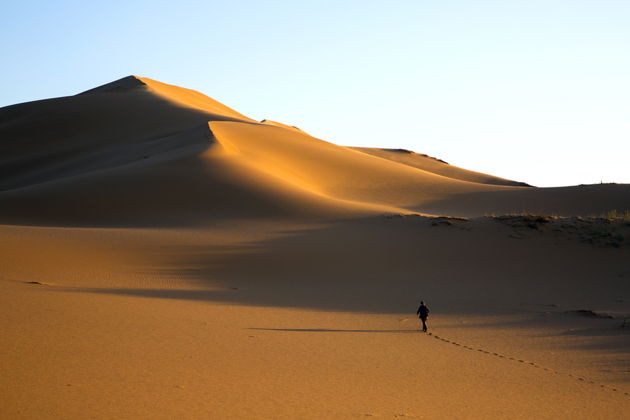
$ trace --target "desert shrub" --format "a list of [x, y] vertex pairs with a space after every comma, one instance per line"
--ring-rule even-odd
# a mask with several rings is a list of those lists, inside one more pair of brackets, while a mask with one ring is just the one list
[[625, 210], [624, 212], [620, 212], [615, 209], [613, 209], [606, 212], [600, 216], [602, 218], [608, 221], [630, 221], [630, 210]]

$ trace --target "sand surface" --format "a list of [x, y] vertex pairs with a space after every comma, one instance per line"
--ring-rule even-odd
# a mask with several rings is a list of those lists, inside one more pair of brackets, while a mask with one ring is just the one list
[[[291, 419], [418, 418], [431, 419], [622, 419], [630, 410], [630, 221], [613, 215], [630, 209], [630, 190], [628, 185], [600, 185], [543, 189], [454, 167], [421, 155], [390, 151], [348, 149], [317, 139], [292, 126], [268, 120], [259, 123], [199, 93], [143, 78], [129, 77], [75, 96], [0, 108], [0, 220], [0, 331], [0, 419], [131, 419], [144, 418]], [[419, 299], [428, 301], [430, 334], [421, 333], [415, 313]], [[545, 212], [547, 216], [499, 216], [510, 213]]]

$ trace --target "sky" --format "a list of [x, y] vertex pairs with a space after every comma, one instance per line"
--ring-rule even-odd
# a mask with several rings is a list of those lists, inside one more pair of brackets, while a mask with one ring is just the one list
[[543, 187], [614, 182], [630, 184], [630, 0], [519, 0], [410, 0], [372, 1], [368, 0], [164, 1], [110, 1], [106, 2], [6, 0], [0, 3], [0, 107], [33, 100], [71, 95], [131, 74], [197, 90], [255, 119], [270, 119], [297, 126], [317, 137], [341, 145], [407, 149], [434, 156], [461, 167]]

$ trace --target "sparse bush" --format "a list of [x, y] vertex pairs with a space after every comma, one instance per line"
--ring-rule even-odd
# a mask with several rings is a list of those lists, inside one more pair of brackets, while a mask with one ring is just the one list
[[605, 219], [609, 221], [626, 220], [630, 221], [630, 210], [627, 210], [623, 212], [619, 212], [615, 209], [612, 209], [601, 215], [601, 218]]

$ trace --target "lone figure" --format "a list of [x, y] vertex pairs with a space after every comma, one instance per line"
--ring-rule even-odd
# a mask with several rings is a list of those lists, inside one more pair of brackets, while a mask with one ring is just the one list
[[422, 330], [426, 333], [427, 329], [426, 321], [428, 317], [430, 311], [423, 301], [421, 301], [417, 311], [417, 314], [422, 322]]

